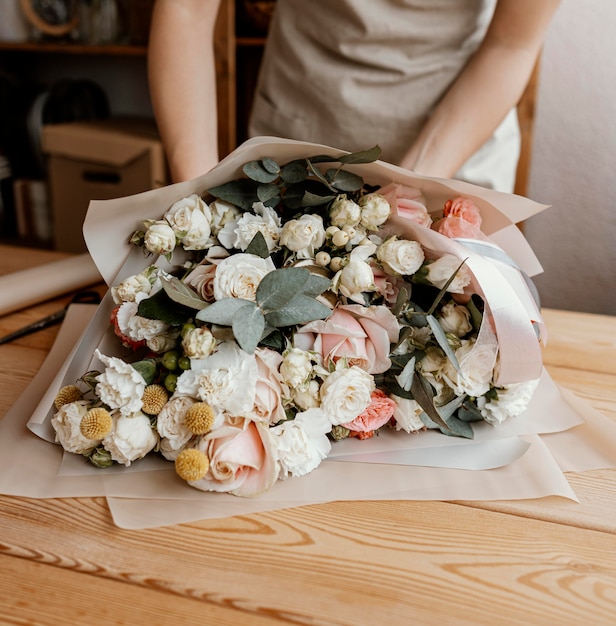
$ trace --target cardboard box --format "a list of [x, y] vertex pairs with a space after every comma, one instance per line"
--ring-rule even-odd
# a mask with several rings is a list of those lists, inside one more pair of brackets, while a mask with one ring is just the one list
[[131, 195], [166, 185], [168, 177], [162, 145], [153, 120], [143, 118], [125, 117], [98, 121], [74, 122], [43, 126], [41, 136], [41, 148], [47, 159], [49, 195], [55, 249], [70, 252], [82, 252], [86, 250], [82, 232], [83, 223], [90, 200], [103, 200]]

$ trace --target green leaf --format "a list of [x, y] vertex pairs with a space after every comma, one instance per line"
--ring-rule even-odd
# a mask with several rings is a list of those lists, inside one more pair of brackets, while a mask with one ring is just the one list
[[307, 208], [320, 206], [328, 203], [334, 200], [337, 196], [332, 194], [326, 196], [314, 194], [310, 192], [306, 191], [303, 196], [301, 200], [301, 207]]
[[263, 312], [276, 311], [287, 305], [296, 295], [301, 294], [311, 298], [315, 298], [328, 289], [331, 284], [331, 279], [311, 273], [307, 268], [295, 267], [277, 269], [265, 275], [257, 288], [256, 300]]
[[172, 276], [168, 278], [164, 277], [161, 279], [162, 287], [171, 300], [192, 309], [200, 310], [208, 305], [206, 301], [201, 298], [196, 292], [178, 278]]
[[473, 403], [469, 402], [465, 402], [459, 409], [457, 413], [457, 418], [465, 422], [474, 422], [483, 421], [484, 417], [479, 410]]
[[152, 359], [146, 359], [144, 360], [138, 361], [131, 364], [134, 369], [139, 373], [147, 384], [151, 384], [155, 380], [157, 371], [156, 362]]
[[238, 309], [233, 316], [232, 327], [235, 338], [240, 347], [247, 353], [253, 353], [255, 350], [261, 338], [265, 325], [265, 320], [263, 314], [254, 303], [251, 302]]
[[431, 420], [439, 427], [443, 429], [448, 430], [447, 424], [441, 417], [434, 404], [432, 388], [419, 372], [416, 372], [412, 380], [411, 391], [413, 397]]
[[269, 172], [263, 165], [261, 161], [255, 161], [251, 161], [243, 165], [242, 170], [247, 177], [260, 183], [270, 183], [278, 178], [278, 173]]
[[392, 309], [392, 313], [397, 317], [399, 316], [405, 307], [409, 300], [410, 294], [407, 288], [403, 286], [399, 289], [394, 306]]
[[278, 163], [273, 159], [269, 157], [264, 157], [261, 161], [263, 168], [268, 172], [278, 175], [281, 169]]
[[443, 430], [441, 427], [441, 432], [446, 435], [462, 437], [469, 439], [474, 439], [474, 432], [470, 424], [461, 420], [454, 416], [452, 416], [447, 421], [447, 429]]
[[259, 200], [264, 203], [275, 200], [277, 201], [273, 204], [277, 204], [280, 199], [280, 190], [278, 186], [269, 182], [264, 184], [260, 184], [257, 188], [257, 196]]
[[228, 326], [232, 325], [234, 316], [237, 311], [244, 306], [251, 305], [256, 308], [256, 304], [248, 300], [237, 298], [224, 298], [213, 303], [206, 308], [199, 311], [196, 316], [196, 319], [204, 322]]
[[302, 294], [297, 294], [283, 307], [277, 310], [268, 312], [265, 316], [267, 323], [275, 327], [282, 327], [302, 324], [319, 319], [323, 319], [329, 316], [332, 312], [329, 307], [314, 299]]
[[470, 299], [466, 304], [466, 306], [470, 313], [471, 317], [471, 322], [474, 330], [478, 332], [481, 326], [483, 315], [482, 311], [483, 309], [483, 300], [477, 294], [473, 294]]
[[210, 189], [207, 191], [212, 195], [245, 210], [251, 210], [254, 203], [258, 201], [257, 190], [258, 186], [258, 182], [248, 179], [238, 179]]
[[370, 163], [378, 160], [381, 154], [381, 148], [376, 144], [374, 147], [368, 150], [362, 151], [340, 156], [339, 161], [344, 164], [353, 164]]
[[282, 167], [280, 171], [280, 178], [287, 184], [296, 184], [305, 180], [308, 176], [307, 162], [302, 159], [289, 162]]
[[270, 256], [270, 252], [267, 243], [263, 234], [261, 231], [257, 231], [246, 249], [246, 253], [255, 255], [261, 258], [266, 258]]
[[446, 335], [437, 319], [432, 315], [430, 314], [426, 316], [426, 320], [428, 323], [437, 342], [448, 358], [458, 373], [460, 371], [460, 367], [454, 352], [447, 339]]
[[342, 169], [328, 169], [326, 172], [326, 177], [331, 186], [340, 191], [348, 192], [359, 191], [363, 186], [363, 179], [357, 175]]
[[170, 299], [164, 290], [160, 290], [159, 292], [139, 302], [137, 314], [148, 319], [159, 320], [172, 325], [181, 325], [194, 314], [194, 310], [177, 303]]

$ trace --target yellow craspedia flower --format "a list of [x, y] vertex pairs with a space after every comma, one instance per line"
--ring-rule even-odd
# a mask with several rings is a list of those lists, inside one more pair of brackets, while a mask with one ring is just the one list
[[77, 386], [73, 385], [68, 385], [61, 388], [58, 392], [55, 398], [54, 403], [55, 408], [58, 410], [65, 405], [82, 399], [83, 395], [81, 391]]
[[176, 458], [175, 463], [176, 474], [185, 481], [195, 481], [205, 477], [209, 468], [209, 460], [206, 454], [195, 448], [189, 448], [181, 451]]
[[151, 384], [145, 387], [142, 399], [143, 404], [142, 409], [143, 412], [149, 415], [158, 415], [168, 400], [169, 396], [167, 390], [162, 385], [156, 384]]
[[80, 430], [82, 435], [87, 438], [95, 440], [102, 439], [111, 432], [113, 424], [112, 418], [109, 412], [105, 409], [101, 407], [96, 407], [87, 411], [80, 423]]
[[192, 433], [196, 435], [200, 435], [208, 433], [211, 429], [213, 425], [215, 417], [214, 411], [210, 405], [204, 402], [197, 402], [190, 407], [186, 413], [184, 422], [187, 429]]

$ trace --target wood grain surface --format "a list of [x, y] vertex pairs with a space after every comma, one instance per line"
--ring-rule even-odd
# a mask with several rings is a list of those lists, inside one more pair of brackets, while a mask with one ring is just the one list
[[[86, 621], [109, 624], [304, 624], [325, 625], [422, 624], [470, 624], [614, 625], [616, 610], [616, 472], [610, 469], [567, 475], [581, 502], [577, 504], [560, 498], [510, 502], [339, 502], [139, 531], [115, 528], [104, 498], [36, 499], [0, 496], [0, 624], [82, 624]], [[598, 409], [616, 420], [615, 318], [556, 311], [544, 311], [550, 336], [544, 362], [555, 380], [589, 400]], [[49, 329], [0, 347], [0, 417], [5, 414], [42, 363], [58, 329]], [[0, 318], [0, 335], [56, 309], [68, 300], [62, 298]], [[59, 258], [27, 250], [20, 266], [14, 262], [21, 253], [0, 245], [0, 273]]]

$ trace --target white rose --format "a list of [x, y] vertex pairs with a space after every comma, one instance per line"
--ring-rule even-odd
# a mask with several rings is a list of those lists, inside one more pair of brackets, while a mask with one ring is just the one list
[[216, 346], [216, 340], [210, 330], [206, 327], [198, 327], [190, 330], [186, 333], [182, 341], [182, 347], [186, 355], [191, 358], [202, 359], [210, 355], [214, 350]]
[[255, 301], [257, 288], [263, 277], [276, 268], [270, 257], [264, 259], [252, 254], [239, 253], [222, 260], [218, 265], [213, 282], [214, 299], [219, 300], [228, 297], [238, 298]]
[[124, 302], [135, 302], [138, 295], [148, 295], [151, 290], [151, 284], [147, 276], [142, 273], [127, 278], [117, 285], [111, 287], [111, 294], [113, 299], [116, 304], [120, 304]]
[[322, 218], [320, 216], [311, 214], [306, 214], [297, 219], [291, 220], [284, 224], [281, 231], [280, 240], [280, 244], [297, 253], [297, 258], [313, 258], [316, 250], [324, 244], [325, 240], [325, 231]]
[[389, 219], [391, 212], [391, 208], [388, 202], [384, 196], [376, 192], [364, 196], [358, 201], [361, 208], [361, 225], [368, 230], [376, 230]]
[[156, 221], [147, 230], [144, 237], [144, 244], [146, 249], [154, 254], [163, 255], [170, 253], [174, 250], [176, 243], [176, 237], [174, 231], [168, 223], [163, 221]]
[[104, 438], [102, 443], [104, 447], [110, 454], [112, 459], [121, 464], [128, 466], [135, 460], [142, 458], [155, 448], [158, 438], [150, 423], [150, 418], [139, 411], [128, 415], [115, 413], [112, 431]]
[[489, 399], [484, 396], [477, 399], [477, 405], [485, 420], [490, 423], [496, 425], [504, 422], [507, 418], [517, 416], [521, 414], [526, 410], [535, 391], [539, 383], [539, 379], [530, 381], [512, 384], [496, 389], [497, 399]]
[[223, 200], [218, 199], [210, 204], [210, 209], [212, 217], [211, 226], [212, 234], [217, 235], [222, 228], [228, 223], [235, 221], [240, 214], [240, 210], [235, 206]]
[[209, 239], [211, 232], [210, 224], [211, 220], [211, 213], [208, 206], [198, 194], [193, 194], [174, 203], [170, 209], [163, 216], [168, 222], [186, 250], [200, 250], [205, 248]]
[[442, 378], [454, 391], [458, 396], [466, 394], [473, 397], [481, 396], [489, 391], [497, 355], [497, 345], [495, 340], [481, 343], [466, 342], [454, 352], [460, 368], [459, 373], [448, 359], [442, 371]]
[[396, 236], [392, 236], [384, 241], [377, 249], [377, 258], [387, 273], [394, 275], [412, 275], [421, 267], [425, 259], [423, 248], [418, 242], [410, 240], [400, 239]]
[[306, 384], [296, 387], [290, 387], [291, 401], [298, 407], [305, 410], [321, 406], [320, 405], [320, 386], [317, 380], [312, 379]]
[[337, 197], [332, 203], [329, 212], [330, 222], [333, 226], [337, 226], [341, 228], [344, 226], [355, 226], [360, 223], [361, 215], [361, 208], [358, 204], [351, 200], [347, 199], [346, 195], [342, 194]]
[[332, 281], [332, 288], [339, 291], [348, 298], [359, 303], [364, 304], [363, 292], [375, 291], [376, 287], [374, 279], [374, 274], [369, 262], [371, 256], [377, 248], [374, 244], [370, 243], [366, 245], [360, 245], [353, 249], [350, 255], [348, 263], [335, 275]]
[[255, 355], [243, 352], [235, 342], [223, 342], [218, 347], [217, 351], [205, 359], [191, 361], [191, 369], [184, 372], [177, 378], [176, 393], [196, 397], [209, 404], [217, 410], [226, 411], [233, 416], [245, 415], [253, 409], [258, 373], [258, 368]]
[[146, 341], [147, 347], [154, 353], [161, 354], [175, 348], [177, 340], [180, 332], [174, 331], [172, 332], [167, 332], [157, 335]]
[[277, 248], [280, 236], [281, 220], [275, 210], [259, 202], [253, 205], [254, 214], [247, 212], [242, 213], [240, 217], [225, 224], [218, 234], [219, 242], [228, 249], [234, 248], [245, 251], [257, 232], [261, 232], [266, 242], [270, 252]]
[[[447, 254], [434, 261], [426, 265], [426, 279], [433, 285], [440, 289], [444, 286], [460, 265], [461, 261], [456, 257]], [[446, 291], [460, 294], [464, 292], [464, 288], [469, 285], [471, 281], [471, 277], [469, 272], [465, 265], [462, 265]]]
[[85, 437], [81, 434], [80, 425], [82, 419], [90, 407], [89, 402], [81, 400], [66, 404], [55, 413], [51, 419], [51, 424], [56, 434], [56, 442], [60, 444], [65, 450], [72, 453], [85, 455], [89, 453], [100, 444], [101, 440], [93, 440]]
[[137, 412], [142, 408], [142, 397], [146, 385], [142, 376], [129, 364], [116, 357], [108, 357], [96, 350], [95, 354], [106, 366], [105, 371], [97, 377], [96, 393], [103, 403], [113, 409], [119, 409], [121, 413], [125, 415]]
[[331, 449], [331, 443], [326, 435], [331, 429], [331, 424], [326, 414], [321, 409], [311, 409], [303, 413], [298, 413], [295, 418], [270, 429], [270, 433], [276, 447], [279, 466], [278, 479], [285, 479], [291, 476], [301, 476], [313, 471], [328, 454]]
[[398, 396], [392, 395], [392, 399], [396, 402], [396, 408], [393, 416], [396, 423], [396, 430], [403, 430], [408, 433], [417, 431], [425, 428], [424, 424], [420, 418], [423, 410], [416, 400], [404, 398]]
[[168, 460], [174, 461], [179, 453], [192, 438], [192, 433], [185, 427], [184, 423], [186, 412], [197, 400], [187, 396], [174, 396], [167, 402], [157, 416], [156, 428], [161, 438], [160, 445], [160, 449], [164, 457]]
[[367, 408], [371, 401], [371, 394], [375, 387], [374, 379], [371, 374], [356, 366], [345, 369], [340, 369], [333, 372], [327, 377], [321, 386], [320, 392], [321, 400], [321, 407], [328, 417], [333, 426], [350, 422]]
[[470, 311], [464, 306], [451, 302], [443, 306], [438, 316], [439, 322], [444, 332], [453, 334], [458, 337], [462, 337], [469, 333], [472, 329]]
[[280, 367], [280, 373], [285, 384], [291, 387], [295, 387], [300, 386], [308, 382], [311, 376], [313, 369], [312, 356], [310, 352], [296, 348], [290, 348], [283, 352], [283, 360]]
[[418, 367], [422, 373], [430, 373], [435, 374], [441, 371], [447, 361], [445, 354], [441, 349], [435, 346], [429, 346], [426, 350], [424, 357], [418, 362]]

